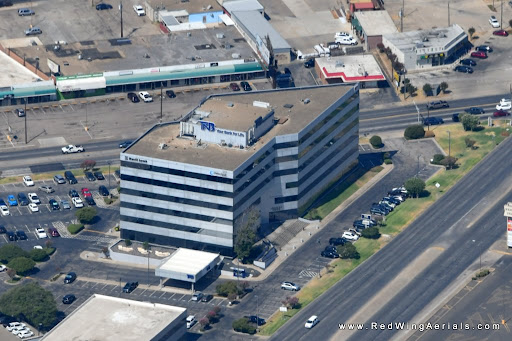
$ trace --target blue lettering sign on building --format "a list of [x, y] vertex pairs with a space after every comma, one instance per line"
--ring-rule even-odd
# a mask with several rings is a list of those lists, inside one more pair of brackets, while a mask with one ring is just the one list
[[212, 132], [215, 131], [215, 124], [211, 122], [201, 121], [200, 122], [201, 126], [201, 130], [207, 130]]

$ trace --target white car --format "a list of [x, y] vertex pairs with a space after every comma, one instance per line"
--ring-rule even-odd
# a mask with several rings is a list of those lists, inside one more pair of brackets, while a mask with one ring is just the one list
[[312, 328], [317, 324], [318, 324], [319, 321], [317, 316], [314, 315], [310, 317], [305, 324], [305, 328], [311, 329]]
[[500, 27], [500, 23], [498, 21], [495, 16], [491, 16], [489, 20], [489, 22], [493, 28], [498, 28]]
[[282, 282], [281, 287], [281, 289], [285, 290], [298, 291], [300, 290], [300, 287], [297, 285], [291, 282]]
[[21, 327], [17, 327], [10, 331], [15, 335], [19, 335], [20, 333], [29, 332], [30, 330], [24, 326], [23, 327], [19, 326]]
[[11, 331], [16, 328], [21, 327], [25, 328], [27, 326], [23, 323], [17, 322], [12, 322], [6, 327], [7, 331]]
[[30, 211], [34, 213], [35, 212], [39, 212], [39, 206], [38, 208], [37, 204], [33, 203], [29, 203], [28, 207]]
[[8, 268], [4, 265], [0, 264], [0, 272], [2, 272], [6, 270]]
[[49, 238], [48, 237], [44, 229], [45, 228], [38, 227], [40, 228], [36, 228], [36, 234], [39, 239], [45, 238]]
[[510, 99], [506, 99], [505, 98], [501, 99], [499, 104], [497, 106], [496, 104], [496, 109], [499, 110], [510, 110], [512, 107], [512, 102]]
[[382, 200], [378, 203], [381, 204], [385, 204], [393, 208], [397, 207], [395, 206], [397, 205], [393, 203], [386, 200]]
[[352, 37], [339, 37], [335, 39], [335, 42], [341, 45], [357, 45], [357, 40]]
[[347, 231], [343, 233], [342, 238], [344, 238], [350, 241], [357, 241], [359, 238], [359, 236], [353, 232], [349, 231]]
[[34, 333], [30, 330], [26, 329], [28, 330], [25, 330], [17, 335], [20, 339], [28, 338], [34, 336]]
[[23, 181], [25, 185], [25, 186], [30, 187], [30, 186], [34, 186], [34, 182], [30, 176], [25, 176], [23, 177]]
[[7, 206], [5, 205], [1, 205], [0, 207], [0, 211], [3, 216], [7, 216], [10, 215], [10, 212]]
[[151, 96], [150, 96], [148, 92], [144, 91], [140, 91], [142, 92], [139, 92], [139, 95], [140, 99], [144, 101], [145, 102], [152, 102], [153, 100]]
[[189, 329], [196, 323], [195, 316], [193, 315], [189, 315], [186, 319], [186, 325], [187, 329]]
[[145, 11], [143, 7], [140, 5], [134, 5], [133, 8], [135, 12], [138, 16], [143, 16], [145, 15]]
[[352, 39], [353, 38], [352, 35], [346, 32], [336, 32], [335, 36], [334, 37], [335, 39], [341, 37], [347, 37]]
[[29, 201], [30, 199], [31, 203], [38, 204], [42, 203], [41, 202], [39, 198], [36, 193], [28, 193]]
[[76, 197], [72, 198], [73, 205], [77, 208], [81, 208], [84, 207], [83, 201], [79, 198]]
[[43, 248], [43, 247], [39, 245], [35, 245], [33, 248], [34, 249], [38, 249], [42, 250]]

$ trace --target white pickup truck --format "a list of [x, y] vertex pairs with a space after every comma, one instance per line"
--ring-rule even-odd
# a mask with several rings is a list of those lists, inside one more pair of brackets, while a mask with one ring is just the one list
[[77, 153], [84, 152], [84, 148], [82, 146], [78, 145], [69, 145], [61, 148], [63, 154]]

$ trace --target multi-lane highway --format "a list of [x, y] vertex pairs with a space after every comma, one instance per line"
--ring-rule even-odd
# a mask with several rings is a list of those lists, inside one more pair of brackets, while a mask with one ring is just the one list
[[[502, 217], [502, 207], [505, 202], [512, 199], [512, 175], [504, 165], [509, 163], [512, 156], [512, 140], [507, 139], [482, 161], [466, 176], [385, 247], [361, 265], [295, 316], [270, 339], [275, 340], [313, 340], [344, 339], [351, 336], [355, 340], [388, 340], [397, 331], [387, 330], [365, 330], [350, 334], [339, 334], [338, 323], [391, 322], [408, 322], [423, 308], [428, 304], [460, 274], [498, 239], [505, 237], [504, 221]], [[365, 316], [359, 316], [364, 321], [354, 321], [350, 319], [383, 288], [395, 278], [410, 264], [428, 248], [438, 248], [441, 252], [438, 257], [407, 285], [383, 300], [390, 300], [381, 308], [369, 309]], [[306, 330], [303, 323], [312, 315], [317, 315], [321, 323], [311, 330]]]

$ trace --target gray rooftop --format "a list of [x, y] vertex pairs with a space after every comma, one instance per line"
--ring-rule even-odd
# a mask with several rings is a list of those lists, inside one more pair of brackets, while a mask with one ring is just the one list
[[393, 21], [389, 15], [388, 12], [383, 10], [384, 11], [359, 11], [355, 12], [355, 17], [356, 17], [367, 36], [378, 36], [382, 35], [387, 34], [397, 33], [398, 31]]
[[233, 16], [247, 29], [254, 38], [258, 35], [263, 39], [267, 35], [269, 36], [272, 44], [273, 49], [278, 52], [281, 50], [291, 49], [291, 47], [288, 43], [272, 26], [258, 11], [237, 11], [233, 12]]
[[232, 1], [224, 1], [222, 6], [230, 13], [237, 11], [252, 11], [254, 10], [259, 11], [263, 11], [264, 7], [256, 0], [234, 0]]
[[424, 30], [411, 31], [407, 32], [383, 35], [384, 37], [399, 49], [403, 51], [410, 50], [414, 50], [421, 54], [430, 52], [434, 52], [446, 50], [455, 42], [467, 36], [464, 30], [459, 25], [455, 24], [453, 26], [447, 27]]
[[78, 308], [41, 339], [45, 341], [60, 341], [64, 340], [83, 341], [99, 340], [104, 341], [141, 341], [150, 340], [159, 333], [184, 312], [186, 308], [150, 303], [94, 294]]
[[[331, 105], [353, 87], [348, 85], [329, 85], [287, 89], [260, 91], [249, 93], [232, 94], [210, 97], [203, 105], [209, 106], [208, 102], [214, 102], [221, 105], [230, 101], [237, 107], [251, 106], [254, 101], [268, 102], [274, 110], [276, 119], [280, 119], [280, 123], [276, 125], [253, 145], [246, 149], [222, 147], [213, 143], [198, 145], [195, 140], [179, 138], [180, 130], [179, 124], [156, 126], [142, 137], [124, 153], [143, 156], [201, 166], [233, 171], [249, 158], [274, 137], [281, 135], [295, 134], [299, 132]], [[252, 115], [249, 119], [239, 118], [240, 122], [246, 124], [248, 120], [253, 120]], [[164, 149], [157, 148], [162, 143], [168, 144], [168, 148]], [[305, 98], [311, 99], [307, 105], [302, 102]], [[293, 108], [285, 108], [284, 104], [292, 104]]]

